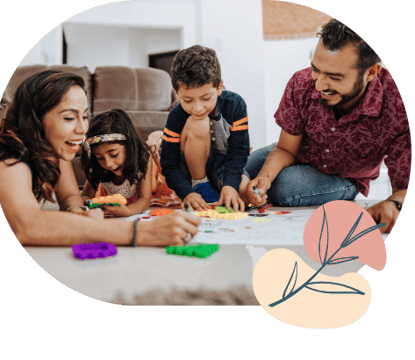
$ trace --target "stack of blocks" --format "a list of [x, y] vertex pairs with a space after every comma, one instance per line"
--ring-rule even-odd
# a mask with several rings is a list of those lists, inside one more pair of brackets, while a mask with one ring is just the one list
[[217, 244], [197, 244], [193, 245], [173, 246], [166, 247], [166, 254], [186, 256], [190, 257], [205, 258], [209, 256], [219, 250], [220, 246]]
[[113, 256], [117, 254], [117, 249], [115, 245], [104, 242], [99, 243], [84, 244], [76, 245], [72, 245], [73, 254], [74, 258], [80, 259], [80, 260], [100, 258], [107, 258], [105, 257]]
[[197, 216], [204, 217], [208, 217], [221, 219], [230, 220], [238, 220], [246, 217], [249, 215], [245, 212], [231, 213], [232, 212], [224, 213], [219, 213], [218, 211], [214, 210], [209, 210], [205, 211], [196, 211], [195, 214]]
[[91, 199], [92, 200], [88, 200], [88, 207], [91, 209], [98, 207], [103, 208], [103, 205], [116, 206], [122, 205], [126, 205], [127, 201], [122, 194], [114, 194], [114, 195], [110, 195]]

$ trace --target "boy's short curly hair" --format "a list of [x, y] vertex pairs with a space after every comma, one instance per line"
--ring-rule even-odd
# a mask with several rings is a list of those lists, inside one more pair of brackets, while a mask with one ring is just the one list
[[221, 68], [215, 51], [209, 48], [198, 45], [194, 45], [177, 53], [173, 61], [171, 69], [171, 77], [173, 87], [177, 93], [179, 86], [183, 85], [187, 87], [200, 87], [210, 83], [216, 88], [218, 88], [221, 81]]
[[374, 51], [362, 38], [349, 28], [339, 21], [335, 19], [332, 19], [322, 27], [322, 31], [316, 35], [321, 38], [321, 40], [326, 48], [331, 51], [335, 51], [339, 50], [350, 43], [354, 44], [358, 58], [358, 62], [356, 66], [362, 75], [369, 67], [382, 61]]

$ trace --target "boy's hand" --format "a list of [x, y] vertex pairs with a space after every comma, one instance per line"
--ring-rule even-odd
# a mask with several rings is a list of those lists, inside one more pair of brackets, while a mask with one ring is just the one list
[[[257, 177], [249, 182], [247, 187], [246, 194], [247, 197], [250, 203], [258, 207], [264, 205], [267, 201], [267, 197], [268, 197], [266, 193], [269, 188], [270, 188], [271, 184], [271, 183], [268, 178], [262, 177]], [[255, 186], [260, 194], [260, 196], [256, 195], [253, 189]]]
[[107, 205], [103, 205], [104, 209], [104, 211], [103, 211], [105, 216], [125, 217], [128, 217], [132, 215], [130, 210], [129, 209], [126, 205], [112, 206]]
[[233, 187], [229, 186], [223, 186], [218, 202], [213, 205], [222, 206], [224, 202], [227, 209], [227, 210], [231, 210], [231, 207], [233, 207], [234, 212], [242, 211], [242, 213], [245, 209], [245, 204], [243, 200], [241, 198], [239, 194]]
[[209, 206], [208, 205], [203, 199], [200, 194], [196, 193], [197, 192], [192, 192], [183, 199], [183, 201], [181, 205], [181, 207], [184, 211], [184, 204], [187, 203], [191, 206], [193, 210], [201, 211], [204, 210], [209, 210]]

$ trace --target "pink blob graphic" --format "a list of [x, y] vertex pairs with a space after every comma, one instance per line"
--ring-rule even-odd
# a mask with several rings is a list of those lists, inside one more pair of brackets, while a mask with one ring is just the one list
[[[314, 260], [321, 263], [326, 261], [336, 253], [330, 262], [332, 264], [345, 262], [349, 259], [357, 260], [377, 270], [382, 270], [386, 263], [386, 251], [385, 244], [379, 229], [369, 232], [348, 245], [344, 241], [355, 224], [360, 215], [362, 214], [360, 221], [357, 226], [349, 237], [350, 241], [356, 235], [369, 228], [376, 225], [376, 223], [368, 212], [360, 206], [352, 202], [339, 200], [330, 202], [320, 207], [312, 214], [305, 227], [303, 238], [305, 249], [310, 257]], [[324, 221], [324, 210], [325, 212], [327, 221]]]

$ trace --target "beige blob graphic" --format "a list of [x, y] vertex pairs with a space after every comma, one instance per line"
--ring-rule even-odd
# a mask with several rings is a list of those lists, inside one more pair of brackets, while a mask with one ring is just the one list
[[[371, 293], [369, 284], [361, 275], [354, 273], [349, 273], [339, 277], [333, 277], [318, 273], [304, 262], [293, 252], [286, 249], [274, 249], [263, 255], [256, 265], [253, 274], [253, 286], [256, 297], [263, 308], [272, 316], [288, 324], [311, 328], [333, 328], [348, 325], [359, 319], [366, 311], [370, 303]], [[269, 306], [282, 298], [285, 297], [284, 301], [273, 306]], [[298, 289], [308, 282], [308, 286]]]

